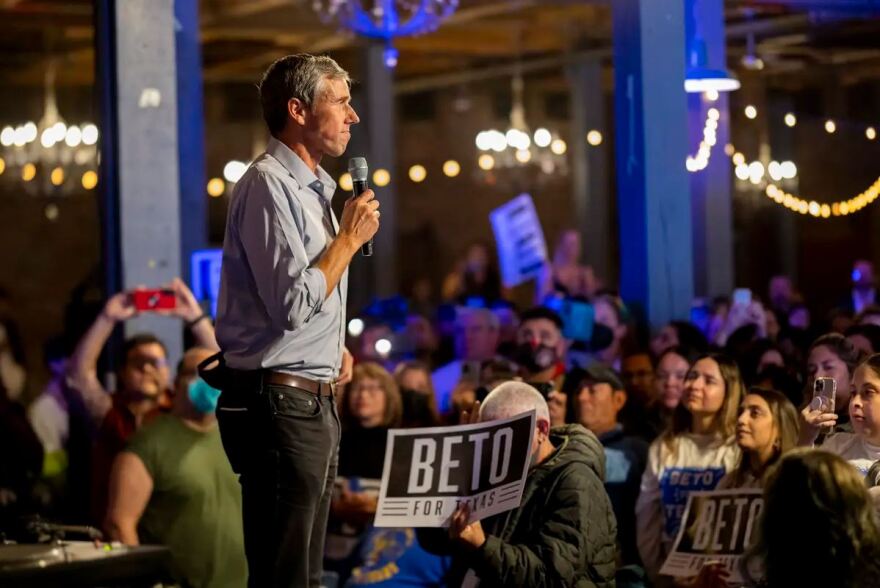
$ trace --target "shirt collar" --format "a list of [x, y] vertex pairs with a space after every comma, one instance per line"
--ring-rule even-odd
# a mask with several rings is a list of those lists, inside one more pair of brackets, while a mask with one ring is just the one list
[[268, 141], [266, 152], [271, 155], [281, 163], [301, 186], [307, 186], [329, 202], [331, 201], [336, 189], [336, 183], [325, 170], [319, 166], [316, 168], [317, 174], [312, 171], [295, 152], [276, 138], [272, 137]]

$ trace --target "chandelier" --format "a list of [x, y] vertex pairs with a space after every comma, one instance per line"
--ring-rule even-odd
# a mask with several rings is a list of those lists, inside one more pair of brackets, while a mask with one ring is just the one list
[[566, 143], [556, 132], [543, 128], [538, 128], [532, 134], [526, 120], [523, 98], [524, 85], [521, 73], [517, 73], [511, 80], [512, 104], [509, 118], [510, 126], [505, 133], [496, 129], [481, 130], [476, 136], [475, 143], [481, 153], [478, 157], [478, 166], [487, 173], [499, 168], [518, 168], [537, 167], [543, 175], [567, 174]]
[[26, 192], [59, 197], [81, 186], [89, 191], [97, 185], [98, 142], [99, 132], [94, 124], [86, 122], [68, 126], [58, 111], [55, 92], [55, 64], [53, 60], [48, 67], [45, 79], [45, 98], [43, 115], [38, 122], [31, 121], [15, 126], [7, 125], [0, 132], [0, 144], [2, 151], [0, 158], [0, 174], [18, 179]]
[[458, 0], [314, 0], [312, 5], [314, 10], [325, 24], [337, 23], [341, 28], [365, 37], [384, 40], [386, 45], [384, 57], [386, 66], [392, 68], [396, 66], [398, 58], [398, 50], [392, 45], [395, 37], [420, 35], [436, 30], [442, 22], [454, 12], [458, 5]]

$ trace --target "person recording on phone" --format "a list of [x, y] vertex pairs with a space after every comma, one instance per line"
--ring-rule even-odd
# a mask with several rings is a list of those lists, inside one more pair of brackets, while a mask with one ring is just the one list
[[[834, 424], [821, 427], [822, 437], [806, 439], [806, 441], [822, 444], [825, 434], [833, 432], [852, 432], [848, 409], [850, 401], [854, 371], [863, 358], [860, 350], [842, 335], [838, 333], [829, 333], [816, 339], [809, 348], [807, 355], [807, 370], [805, 376], [806, 386], [804, 402], [809, 404], [815, 395], [816, 383], [820, 378], [825, 378], [831, 382], [823, 387], [823, 391], [833, 393], [832, 412], [836, 417]], [[811, 428], [803, 428], [801, 433], [808, 433]]]
[[[837, 432], [829, 435], [821, 446], [822, 450], [835, 454], [845, 459], [865, 476], [873, 463], [880, 459], [880, 355], [872, 355], [856, 368], [853, 375], [851, 393], [848, 403], [848, 412], [853, 432]], [[835, 380], [827, 377], [818, 377], [813, 385], [814, 395], [813, 400], [802, 412], [802, 424], [801, 445], [812, 445], [816, 440], [820, 432], [826, 432], [834, 427], [838, 418], [833, 400], [836, 386]]]
[[[351, 378], [352, 358], [344, 348], [348, 266], [355, 254], [370, 242], [379, 228], [379, 203], [369, 188], [346, 201], [339, 223], [330, 207], [337, 185], [320, 164], [323, 158], [342, 156], [359, 119], [350, 102], [350, 75], [329, 57], [298, 54], [281, 58], [268, 67], [259, 85], [263, 117], [271, 134], [265, 153], [257, 157], [237, 183], [229, 205], [218, 306], [217, 335], [223, 356], [216, 366], [205, 365], [201, 375], [222, 392], [217, 411], [223, 445], [242, 486], [245, 547], [251, 588], [319, 586], [322, 572], [322, 556], [330, 501], [337, 468], [340, 431], [334, 389]], [[367, 172], [364, 158], [353, 158], [352, 175]]]
[[108, 481], [113, 460], [134, 432], [155, 413], [170, 408], [170, 379], [167, 353], [164, 343], [150, 333], [136, 334], [125, 342], [122, 352], [122, 363], [117, 373], [117, 391], [111, 395], [103, 386], [99, 377], [97, 363], [102, 350], [117, 324], [135, 317], [140, 312], [151, 312], [181, 319], [190, 331], [197, 346], [218, 350], [211, 322], [185, 283], [176, 277], [165, 290], [152, 290], [164, 298], [163, 308], [153, 309], [137, 304], [144, 297], [145, 289], [119, 293], [109, 298], [101, 312], [77, 345], [70, 359], [66, 380], [67, 386], [80, 396], [98, 431], [92, 457], [92, 471], [91, 516], [95, 524], [101, 524], [106, 510]]

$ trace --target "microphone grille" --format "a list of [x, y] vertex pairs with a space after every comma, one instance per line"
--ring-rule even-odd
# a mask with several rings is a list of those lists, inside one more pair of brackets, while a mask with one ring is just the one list
[[356, 181], [361, 180], [366, 180], [368, 176], [368, 167], [366, 159], [362, 157], [354, 157], [349, 159], [348, 170], [352, 177], [352, 179]]

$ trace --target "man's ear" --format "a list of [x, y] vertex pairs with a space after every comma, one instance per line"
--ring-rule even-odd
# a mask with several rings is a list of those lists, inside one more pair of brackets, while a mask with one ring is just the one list
[[287, 102], [288, 116], [300, 125], [304, 125], [309, 109], [306, 104], [297, 98], [292, 98]]
[[545, 436], [549, 436], [550, 424], [549, 420], [541, 419], [537, 421], [537, 427], [541, 433]]
[[615, 390], [612, 395], [612, 399], [615, 409], [619, 412], [624, 406], [626, 402], [627, 398], [627, 393], [623, 390]]

